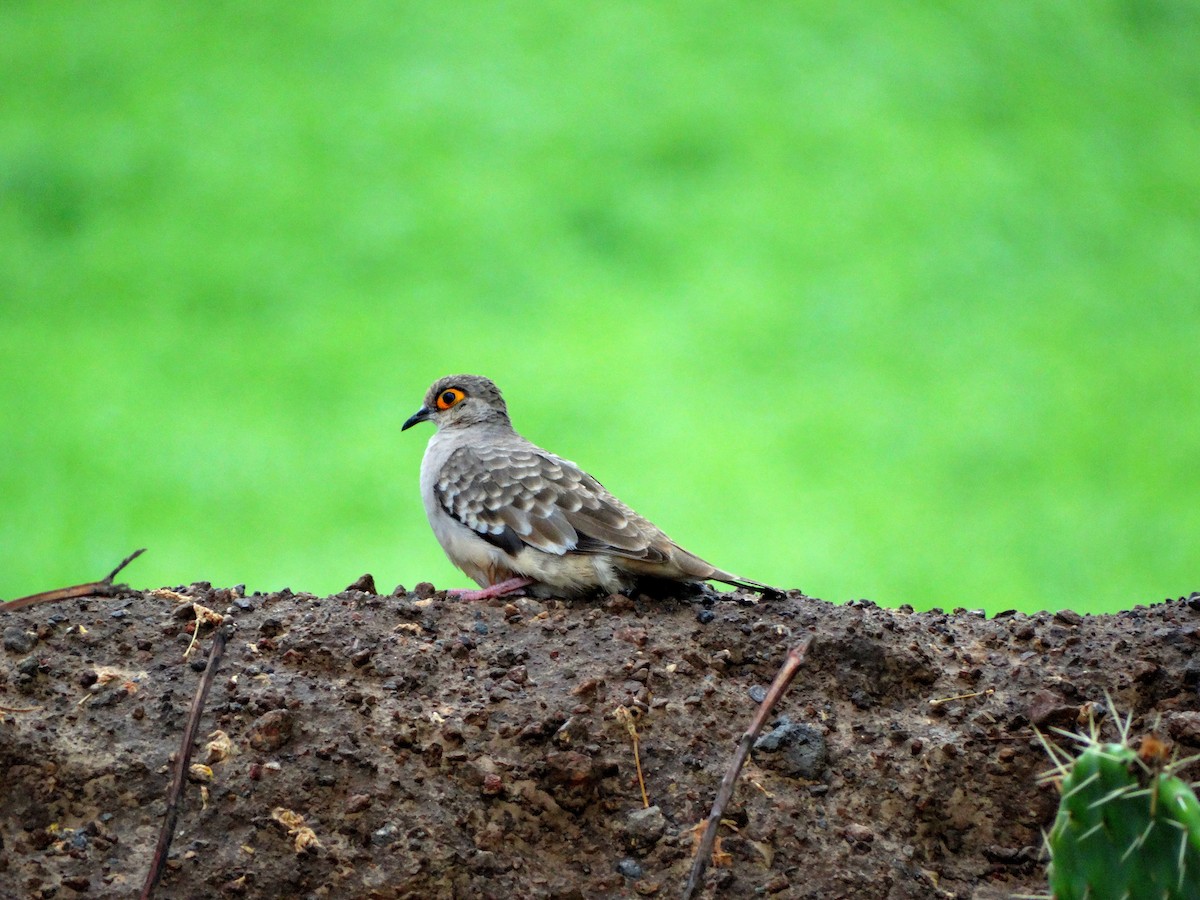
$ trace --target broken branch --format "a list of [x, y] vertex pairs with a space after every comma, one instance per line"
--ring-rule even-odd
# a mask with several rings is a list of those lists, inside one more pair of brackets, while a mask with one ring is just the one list
[[113, 584], [115, 577], [130, 563], [144, 552], [146, 548], [141, 548], [129, 555], [105, 578], [101, 580], [40, 593], [0, 603], [0, 611], [11, 611], [45, 603], [86, 596], [112, 596], [128, 586]]
[[206, 699], [225, 648], [232, 624], [227, 624], [215, 631], [206, 667], [198, 685], [189, 714], [180, 748], [177, 754], [172, 782], [168, 794], [167, 808], [149, 873], [142, 889], [141, 900], [149, 900], [165, 866], [177, 819], [179, 803], [189, 767], [193, 744], [196, 739]]
[[725, 810], [732, 796], [737, 779], [753, 744], [774, 707], [785, 692], [810, 648], [813, 638], [810, 633], [796, 647], [792, 647], [743, 737], [722, 780], [699, 842], [691, 871], [683, 893], [683, 900], [690, 900], [702, 880], [717, 837], [718, 829]]

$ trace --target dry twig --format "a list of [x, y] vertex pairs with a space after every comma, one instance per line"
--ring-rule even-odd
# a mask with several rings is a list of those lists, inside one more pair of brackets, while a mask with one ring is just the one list
[[11, 611], [45, 603], [86, 596], [113, 596], [128, 586], [122, 585], [114, 585], [113, 581], [118, 573], [144, 552], [145, 547], [135, 551], [127, 557], [105, 578], [101, 580], [31, 595], [6, 602], [0, 602], [0, 611]]
[[994, 694], [995, 688], [987, 688], [986, 690], [940, 698], [930, 699], [928, 702], [930, 706], [938, 706], [947, 703], [962, 700], [971, 699], [983, 696], [990, 696]]
[[206, 667], [198, 685], [189, 714], [180, 748], [177, 754], [172, 782], [168, 794], [167, 808], [150, 869], [142, 889], [141, 900], [149, 900], [165, 866], [177, 819], [179, 803], [189, 767], [193, 743], [196, 738], [206, 699], [225, 648], [231, 626], [227, 625], [215, 631]]
[[813, 639], [811, 634], [803, 639], [800, 644], [790, 650], [747, 730], [743, 735], [729, 767], [722, 780], [699, 842], [691, 871], [683, 893], [683, 900], [690, 900], [701, 883], [716, 840], [720, 821], [731, 798], [738, 777], [753, 744], [773, 709], [786, 690], [806, 655]]

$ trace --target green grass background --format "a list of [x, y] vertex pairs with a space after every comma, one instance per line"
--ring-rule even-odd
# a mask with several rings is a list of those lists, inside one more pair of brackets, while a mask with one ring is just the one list
[[370, 570], [385, 591], [398, 582], [464, 586], [427, 530], [416, 480], [427, 431], [399, 432], [434, 377], [461, 370], [493, 376], [526, 436], [580, 463], [688, 548], [742, 574], [838, 601], [864, 596], [892, 605], [1109, 611], [1200, 589], [1200, 3], [1176, 2], [841, 4], [755, 3], [91, 3], [0, 3], [0, 595], [10, 597], [99, 577], [135, 546], [151, 548], [123, 577], [139, 587], [194, 581], [332, 592]]

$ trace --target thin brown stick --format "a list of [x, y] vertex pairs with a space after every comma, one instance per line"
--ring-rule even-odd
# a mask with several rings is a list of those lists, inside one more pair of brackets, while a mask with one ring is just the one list
[[650, 806], [642, 768], [640, 760], [639, 739], [635, 734], [632, 743], [635, 762], [635, 766], [644, 807], [647, 810]]
[[149, 900], [161, 876], [166, 863], [178, 816], [179, 804], [192, 753], [192, 746], [196, 738], [206, 699], [213, 681], [231, 629], [230, 623], [216, 629], [205, 670], [198, 685], [191, 707], [180, 748], [177, 754], [174, 772], [168, 795], [167, 808], [150, 869], [140, 896], [142, 900]]
[[23, 707], [14, 707], [0, 706], [0, 713], [28, 713], [36, 711], [42, 708], [41, 706]]
[[733, 793], [737, 779], [753, 744], [774, 707], [785, 692], [810, 648], [813, 638], [810, 633], [795, 647], [791, 648], [747, 730], [743, 735], [720, 785], [697, 848], [691, 871], [683, 895], [683, 900], [690, 900], [702, 881], [715, 843], [720, 822]]
[[111, 585], [118, 574], [135, 559], [145, 552], [147, 548], [140, 548], [132, 553], [116, 566], [112, 572], [104, 579], [104, 583]]
[[640, 739], [637, 730], [634, 716], [630, 709], [622, 705], [615, 710], [616, 718], [623, 723], [630, 737], [632, 745], [636, 772], [645, 809], [650, 807], [641, 763], [639, 747]]
[[102, 580], [44, 592], [0, 603], [0, 612], [15, 610], [45, 603], [86, 596], [111, 596], [125, 586], [112, 584], [116, 575], [130, 563], [144, 552], [146, 548], [141, 548], [126, 557], [107, 577]]

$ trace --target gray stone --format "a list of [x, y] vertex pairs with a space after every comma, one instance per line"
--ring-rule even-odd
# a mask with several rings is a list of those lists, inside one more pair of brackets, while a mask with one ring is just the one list
[[3, 644], [5, 649], [11, 652], [20, 654], [29, 653], [37, 643], [37, 637], [35, 633], [18, 626], [8, 626], [3, 633]]
[[771, 731], [759, 737], [753, 748], [757, 762], [789, 776], [812, 781], [818, 779], [827, 765], [827, 748], [825, 740], [820, 731], [808, 725], [783, 722]]
[[652, 806], [647, 808], [635, 810], [628, 815], [625, 827], [625, 837], [630, 847], [636, 850], [647, 850], [655, 845], [665, 832], [666, 826], [666, 820], [659, 806]]

